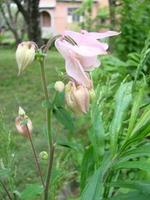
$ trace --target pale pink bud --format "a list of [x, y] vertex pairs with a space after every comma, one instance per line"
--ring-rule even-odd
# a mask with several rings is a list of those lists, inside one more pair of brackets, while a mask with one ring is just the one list
[[26, 67], [32, 63], [35, 58], [35, 52], [36, 46], [34, 42], [28, 41], [27, 42], [23, 42], [18, 45], [16, 52], [16, 60], [18, 65], [18, 69], [19, 69], [18, 75], [20, 75], [21, 72], [25, 70]]
[[55, 90], [59, 92], [63, 92], [65, 86], [63, 82], [61, 81], [56, 81], [55, 85], [54, 86]]
[[65, 96], [66, 102], [69, 108], [70, 107], [75, 113], [79, 114], [83, 113], [87, 113], [89, 109], [89, 100], [90, 102], [89, 92], [87, 88], [85, 86], [81, 85], [75, 85], [75, 83], [74, 82], [70, 82], [66, 85], [65, 90]]
[[27, 137], [31, 136], [32, 132], [32, 121], [27, 117], [29, 116], [25, 115], [25, 111], [20, 107], [19, 108], [19, 115], [16, 119], [16, 128], [19, 133], [24, 136]]

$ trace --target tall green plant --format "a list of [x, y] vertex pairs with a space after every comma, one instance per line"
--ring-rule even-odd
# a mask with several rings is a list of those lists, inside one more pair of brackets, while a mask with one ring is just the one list
[[[148, 170], [150, 166], [149, 158], [144, 157], [146, 156], [150, 157], [150, 146], [147, 137], [150, 133], [150, 103], [143, 106], [145, 101], [145, 97], [147, 94], [147, 90], [146, 77], [139, 79], [139, 77], [143, 69], [147, 59], [150, 54], [149, 49], [149, 36], [145, 43], [145, 46], [141, 53], [140, 60], [136, 72], [135, 80], [127, 82], [129, 78], [125, 78], [122, 82], [115, 95], [114, 100], [114, 109], [112, 119], [108, 118], [109, 115], [102, 113], [101, 119], [93, 121], [92, 127], [96, 125], [98, 120], [99, 120], [99, 129], [93, 130], [91, 134], [95, 136], [98, 133], [100, 137], [96, 139], [96, 143], [104, 140], [101, 132], [105, 132], [105, 141], [103, 144], [95, 145], [97, 149], [96, 153], [92, 149], [93, 158], [100, 152], [102, 147], [104, 151], [99, 158], [99, 162], [90, 160], [90, 163], [87, 159], [87, 164], [84, 166], [93, 166], [89, 170], [81, 197], [81, 200], [89, 199], [92, 200], [100, 200], [98, 199], [107, 200], [117, 200], [122, 199], [127, 200], [134, 199], [138, 200], [150, 198], [149, 188], [150, 182], [149, 178], [140, 176], [141, 172], [149, 174]], [[82, 175], [83, 177], [85, 172], [87, 176], [87, 170], [82, 170]], [[126, 187], [128, 190], [127, 194], [122, 194]], [[94, 143], [89, 134], [89, 138], [91, 142], [91, 147]], [[131, 171], [134, 176], [131, 180], [129, 175]], [[101, 105], [105, 104], [101, 98]], [[87, 152], [85, 152], [85, 157], [87, 156]], [[107, 110], [102, 111], [107, 113]], [[102, 124], [105, 124], [102, 129]]]
[[149, 0], [136, 0], [138, 1], [130, 0], [121, 0], [120, 12], [120, 22], [119, 27], [120, 25], [121, 34], [116, 43], [117, 45], [117, 51], [120, 56], [124, 59], [126, 59], [126, 56], [128, 53], [135, 52], [139, 53], [141, 49], [144, 45], [144, 42], [146, 38], [149, 31], [150, 23], [150, 14], [149, 16], [150, 11], [150, 7]]

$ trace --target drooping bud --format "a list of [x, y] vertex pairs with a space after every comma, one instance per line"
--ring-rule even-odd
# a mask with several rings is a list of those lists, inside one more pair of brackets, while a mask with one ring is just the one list
[[32, 122], [25, 113], [25, 112], [20, 106], [19, 108], [19, 112], [18, 112], [19, 114], [17, 118], [16, 119], [16, 128], [19, 133], [24, 136], [28, 138], [30, 135], [31, 137], [32, 131]]
[[27, 42], [23, 42], [18, 45], [16, 52], [16, 59], [18, 66], [19, 72], [18, 70], [18, 74], [19, 76], [21, 72], [25, 70], [26, 67], [32, 63], [35, 58], [35, 52], [36, 46], [34, 42], [28, 41]]
[[39, 155], [40, 159], [45, 160], [49, 159], [48, 158], [48, 153], [46, 151], [42, 151], [42, 153], [41, 151]]
[[66, 85], [65, 90], [65, 99], [68, 106], [69, 107], [76, 113], [79, 114], [83, 113], [87, 113], [89, 109], [89, 104], [90, 98], [88, 89], [85, 86], [81, 85], [75, 85], [75, 83], [74, 82], [70, 82]]
[[65, 86], [63, 82], [61, 81], [56, 81], [55, 85], [54, 86], [55, 90], [59, 92], [63, 92]]

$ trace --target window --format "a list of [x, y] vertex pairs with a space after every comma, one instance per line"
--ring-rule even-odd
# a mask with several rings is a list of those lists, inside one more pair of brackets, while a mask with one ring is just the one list
[[69, 23], [76, 22], [80, 22], [81, 20], [80, 16], [81, 17], [77, 12], [76, 14], [76, 12], [78, 8], [68, 8], [68, 21]]
[[41, 13], [41, 26], [44, 27], [50, 27], [51, 25], [51, 17], [49, 13], [45, 11], [44, 11], [42, 12]]

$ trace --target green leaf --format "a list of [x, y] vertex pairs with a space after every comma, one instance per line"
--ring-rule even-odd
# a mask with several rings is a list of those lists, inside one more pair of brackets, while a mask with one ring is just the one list
[[81, 166], [81, 176], [80, 187], [82, 192], [87, 182], [87, 180], [92, 173], [93, 173], [94, 169], [94, 164], [95, 164], [94, 160], [93, 151], [93, 147], [91, 146], [87, 149], [85, 149]]
[[81, 195], [81, 200], [102, 200], [103, 191], [104, 183], [103, 185], [103, 180], [104, 176], [108, 169], [110, 165], [110, 160], [111, 160], [109, 155], [107, 155], [109, 154], [105, 155], [104, 159], [101, 164], [101, 165], [94, 173], [89, 179], [88, 182]]
[[136, 123], [139, 112], [139, 111], [142, 101], [145, 89], [145, 84], [142, 84], [142, 86], [137, 94], [135, 95], [132, 108], [131, 112], [131, 116], [129, 121], [129, 125], [127, 133], [129, 135], [133, 129], [135, 124]]
[[63, 108], [57, 108], [54, 110], [54, 114], [57, 120], [67, 129], [68, 129], [73, 132], [74, 128], [73, 118], [72, 118], [70, 113]]
[[131, 131], [131, 135], [130, 137], [125, 143], [122, 148], [124, 149], [131, 145], [132, 144], [136, 143], [141, 142], [142, 139], [149, 134], [150, 134], [150, 105], [148, 106], [147, 106], [142, 115], [137, 122], [132, 132]]
[[150, 182], [149, 181], [145, 181], [139, 180], [141, 181], [119, 181], [111, 183], [111, 185], [117, 187], [122, 188], [126, 188], [134, 190], [137, 190], [144, 194], [146, 194], [150, 195], [150, 188], [149, 190], [150, 186]]
[[149, 132], [150, 129], [148, 128], [148, 130], [147, 127], [150, 127], [149, 126], [150, 122], [150, 104], [149, 107], [148, 105], [142, 115], [137, 122], [135, 127], [132, 132], [132, 136], [135, 137], [135, 135], [138, 135], [139, 137], [139, 134], [142, 135], [142, 131], [143, 131], [147, 129], [147, 131], [146, 133], [150, 133]]
[[118, 162], [120, 162], [127, 161], [127, 160], [143, 156], [150, 156], [150, 144], [146, 144], [137, 148], [132, 149], [124, 152], [123, 153], [121, 157]]
[[150, 166], [150, 161], [146, 160], [140, 160], [138, 161], [131, 161], [121, 162], [120, 164], [120, 162], [115, 165], [115, 169], [127, 168], [128, 169], [136, 169], [134, 168], [149, 172]]
[[88, 135], [94, 150], [95, 155], [98, 159], [98, 157], [103, 155], [104, 153], [104, 149], [105, 135], [102, 119], [99, 107], [100, 106], [96, 105], [92, 108], [91, 113], [91, 127], [89, 131], [88, 130]]
[[65, 101], [64, 94], [65, 96], [64, 92], [57, 92], [56, 99], [55, 97], [55, 102], [54, 102], [57, 108], [58, 107], [63, 107], [65, 105]]
[[126, 194], [123, 194], [125, 193], [119, 194], [115, 197], [108, 199], [111, 200], [146, 200], [150, 199], [150, 195], [148, 194], [144, 194], [140, 192], [130, 192]]
[[112, 151], [115, 152], [117, 151], [117, 146], [119, 134], [119, 132], [122, 126], [123, 121], [125, 114], [125, 113], [132, 99], [132, 95], [131, 91], [132, 87], [132, 82], [128, 82], [130, 83], [122, 83], [119, 88], [116, 94], [115, 99], [115, 110], [113, 119], [111, 125], [110, 131], [111, 139]]
[[76, 151], [80, 151], [81, 149], [81, 148], [80, 144], [73, 142], [72, 142], [68, 140], [62, 139], [58, 139], [56, 143], [56, 144], [64, 147], [69, 148]]
[[41, 185], [35, 184], [29, 184], [21, 194], [21, 199], [24, 200], [36, 200], [38, 196], [39, 197], [42, 193], [43, 191], [43, 187]]

